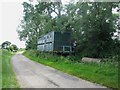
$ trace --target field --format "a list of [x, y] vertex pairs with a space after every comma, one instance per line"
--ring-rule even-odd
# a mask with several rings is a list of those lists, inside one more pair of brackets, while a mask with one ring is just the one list
[[19, 85], [17, 81], [14, 73], [12, 69], [11, 62], [11, 58], [13, 54], [12, 54], [6, 50], [2, 50], [4, 51], [0, 50], [0, 54], [2, 51], [2, 59], [0, 59], [0, 60], [2, 63], [2, 88], [19, 88]]
[[77, 62], [70, 60], [70, 57], [66, 57], [54, 55], [49, 54], [39, 53], [37, 51], [29, 50], [31, 51], [27, 51], [23, 54], [27, 57], [34, 61], [50, 66], [57, 69], [61, 71], [78, 77], [81, 78], [88, 80], [92, 82], [93, 82], [106, 86], [110, 88], [114, 88], [114, 89], [118, 88], [118, 68], [117, 64], [112, 63], [108, 62], [102, 62], [98, 64], [96, 63], [89, 63]]

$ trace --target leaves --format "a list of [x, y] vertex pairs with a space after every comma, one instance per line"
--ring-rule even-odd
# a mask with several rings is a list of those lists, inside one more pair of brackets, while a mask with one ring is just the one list
[[[108, 2], [93, 2], [95, 3], [89, 2], [83, 2], [79, 3], [79, 2], [72, 4], [74, 3], [71, 3], [67, 5], [62, 5], [61, 3], [55, 2], [40, 2], [34, 6], [25, 2], [23, 4], [24, 10], [24, 14], [23, 19], [20, 26], [22, 28], [18, 29], [19, 37], [21, 40], [25, 40], [28, 47], [32, 49], [36, 49], [37, 47], [37, 39], [38, 39], [40, 35], [47, 33], [51, 31], [64, 31], [71, 32], [72, 36], [72, 42], [77, 41], [77, 45], [76, 49], [77, 53], [79, 53], [84, 56], [95, 57], [104, 57], [106, 55], [112, 51], [109, 49], [113, 47], [109, 45], [113, 45], [113, 43], [114, 43], [112, 38], [114, 34], [112, 33], [116, 32], [117, 27], [116, 23], [118, 19], [118, 16], [114, 14], [113, 15], [112, 9], [118, 7], [118, 3]], [[54, 12], [54, 16], [53, 14]]]

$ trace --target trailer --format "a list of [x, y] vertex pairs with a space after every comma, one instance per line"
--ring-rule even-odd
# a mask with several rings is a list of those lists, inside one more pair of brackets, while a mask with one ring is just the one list
[[40, 36], [40, 38], [38, 40], [37, 46], [37, 50], [45, 52], [49, 52], [64, 53], [72, 53], [73, 51], [72, 50], [71, 37], [71, 33], [67, 32], [53, 31], [51, 32], [50, 32], [44, 35]]

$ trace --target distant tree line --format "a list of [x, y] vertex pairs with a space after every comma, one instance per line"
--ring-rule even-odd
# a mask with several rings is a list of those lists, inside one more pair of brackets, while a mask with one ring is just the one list
[[30, 3], [24, 2], [23, 4], [24, 10], [24, 14], [20, 24], [17, 30], [19, 35], [20, 40], [22, 40], [26, 41], [26, 48], [29, 49], [36, 49], [37, 47], [37, 40], [41, 35], [51, 31], [64, 31], [71, 32], [72, 36], [72, 41], [76, 41], [77, 45], [75, 51], [78, 55], [90, 57], [97, 57], [95, 58], [107, 57], [115, 55], [120, 55], [120, 42], [117, 37], [114, 36], [114, 33], [118, 33], [116, 32], [119, 31], [119, 27], [118, 23], [119, 15], [112, 12], [114, 8], [118, 8], [118, 3], [112, 2], [93, 2], [95, 3], [89, 2], [85, 2], [69, 3], [68, 5], [64, 5], [60, 2], [38, 2], [38, 4], [34, 5]]
[[12, 42], [6, 41], [2, 43], [1, 46], [2, 49], [7, 49], [9, 51], [14, 52], [18, 51], [18, 47], [16, 45], [11, 43]]

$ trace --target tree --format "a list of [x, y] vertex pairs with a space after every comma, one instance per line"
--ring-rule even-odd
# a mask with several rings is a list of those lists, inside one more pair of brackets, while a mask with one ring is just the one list
[[6, 49], [12, 52], [13, 51], [17, 51], [18, 49], [18, 47], [14, 44], [10, 43], [12, 42], [6, 41], [4, 42], [3, 42], [1, 46], [2, 46], [2, 49]]
[[[21, 20], [21, 25], [19, 27], [17, 31], [18, 31], [19, 36], [20, 40], [25, 40], [26, 42], [27, 48], [36, 49], [37, 47], [37, 40], [39, 36], [45, 33], [50, 31], [51, 28], [53, 30], [52, 26], [53, 28], [52, 23], [55, 21], [52, 18], [51, 14], [54, 12], [55, 14], [56, 12], [56, 16], [57, 14], [59, 18], [60, 16], [60, 10], [55, 9], [58, 7], [56, 6], [60, 6], [59, 3], [56, 3], [56, 4], [52, 2], [48, 3], [50, 2], [41, 2], [40, 4], [40, 2], [36, 5], [34, 6], [28, 3], [24, 2], [23, 4], [24, 10], [24, 16], [22, 22]], [[22, 29], [24, 30], [21, 30]]]
[[[78, 3], [77, 2], [76, 7], [79, 6], [78, 8], [71, 11], [72, 12], [67, 14], [72, 16], [73, 12], [76, 12], [75, 16], [72, 19], [72, 20], [74, 23], [72, 27], [73, 27], [74, 34], [74, 38], [77, 39], [78, 44], [77, 49], [78, 52], [82, 52], [80, 53], [84, 56], [93, 57], [103, 57], [109, 54], [110, 54], [112, 46], [113, 40], [112, 38], [113, 34], [116, 30], [115, 23], [114, 24], [115, 20], [113, 17], [112, 9], [116, 7], [117, 7], [118, 4], [109, 2], [97, 2], [93, 3]], [[80, 18], [77, 18], [78, 17]]]
[[18, 51], [18, 47], [14, 44], [13, 43], [10, 47], [10, 49], [13, 53], [13, 51]]
[[11, 44], [11, 42], [7, 41], [6, 41], [2, 43], [2, 49], [9, 49], [9, 48]]
[[[24, 11], [24, 16], [19, 29], [18, 30], [19, 37], [21, 40], [25, 40], [26, 42], [27, 49], [36, 49], [37, 47], [37, 40], [39, 37], [41, 35], [51, 31], [64, 31], [71, 32], [72, 34], [72, 42], [77, 41], [77, 45], [76, 49], [77, 53], [78, 53], [83, 56], [94, 57], [104, 57], [109, 55], [111, 51], [110, 48], [113, 48], [114, 42], [114, 41], [112, 38], [115, 31], [116, 33], [117, 26], [115, 25], [118, 19], [112, 12], [112, 9], [118, 7], [118, 3], [108, 2], [96, 2], [92, 3], [88, 2], [78, 3], [80, 2], [75, 3], [71, 3], [65, 6], [64, 7], [61, 3], [45, 2], [40, 2], [34, 6], [31, 4], [25, 2], [23, 3]], [[55, 16], [52, 15], [54, 12]]]

